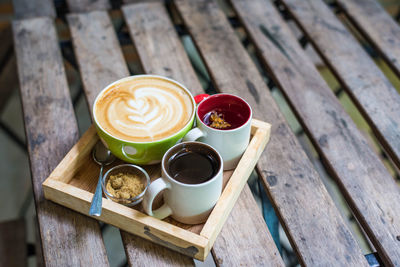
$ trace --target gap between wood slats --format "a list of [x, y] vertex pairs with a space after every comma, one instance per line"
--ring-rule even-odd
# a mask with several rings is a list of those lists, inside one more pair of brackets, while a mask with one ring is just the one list
[[[332, 177], [328, 177], [328, 175], [324, 169], [323, 165], [320, 158], [316, 151], [313, 143], [307, 137], [302, 134], [297, 135], [299, 140], [307, 154], [310, 159], [319, 173], [329, 193], [334, 200], [334, 201], [350, 229], [352, 230], [353, 234], [358, 233], [358, 235], [356, 235], [359, 239], [360, 244], [363, 244], [364, 251], [370, 253], [371, 250], [364, 234], [363, 236], [362, 230], [357, 223], [351, 223], [350, 221], [355, 220], [351, 213], [350, 209], [347, 204], [336, 183], [332, 179]], [[310, 57], [310, 61], [315, 64], [315, 60], [309, 52], [304, 50], [304, 54]], [[252, 58], [256, 61], [259, 61], [262, 56], [258, 49], [257, 53], [258, 57]], [[289, 28], [293, 31], [293, 25], [288, 24]], [[239, 7], [236, 9], [241, 11], [244, 10]], [[281, 102], [286, 102], [284, 98], [283, 100], [278, 99]], [[299, 36], [299, 34], [296, 30], [296, 36]], [[301, 125], [299, 131], [302, 131]], [[232, 1], [233, 2], [241, 2], [239, 1]], [[284, 113], [287, 115], [287, 112]], [[295, 120], [298, 118], [294, 118]]]
[[[379, 141], [371, 128], [366, 121], [364, 116], [352, 99], [343, 88], [337, 80], [335, 76], [328, 67], [324, 66], [322, 60], [313, 48], [314, 53], [307, 53], [313, 60], [321, 74], [327, 83], [335, 93], [346, 110], [361, 131], [363, 133], [369, 144], [380, 157], [391, 174], [397, 181], [400, 186], [400, 173], [399, 169], [388, 154], [388, 153]], [[384, 60], [382, 60], [374, 49], [367, 41], [364, 37], [354, 26], [342, 12], [335, 12], [337, 16], [362, 45], [365, 51], [373, 57], [378, 66], [398, 91], [400, 87], [400, 80], [389, 67]], [[295, 23], [290, 18], [287, 22], [288, 25], [298, 38], [300, 36], [304, 36], [302, 32]], [[278, 9], [286, 15], [287, 11], [281, 9], [285, 7], [282, 7]], [[306, 47], [313, 47], [310, 45]], [[316, 56], [319, 59], [315, 59]]]
[[[371, 178], [368, 180], [361, 176], [358, 179], [362, 178], [356, 187], [351, 187], [355, 179], [342, 180], [338, 180], [346, 195], [350, 205], [374, 244], [384, 261], [391, 264], [400, 263], [399, 250], [395, 249], [400, 245], [396, 242], [398, 219], [394, 214], [400, 214], [398, 203], [396, 199], [399, 195], [399, 189], [392, 179], [385, 175], [371, 175], [372, 171], [379, 171], [378, 165], [374, 167], [369, 167], [366, 176]], [[353, 53], [359, 53], [358, 61], [374, 66], [373, 62], [368, 60], [368, 55], [358, 48], [358, 45], [336, 18], [325, 5], [322, 1], [306, 2], [283, 0], [298, 22], [308, 34], [316, 38], [315, 43], [319, 46], [321, 54], [334, 62], [336, 68], [342, 75], [345, 69], [344, 65], [332, 59], [335, 52], [338, 53], [338, 57], [344, 57], [343, 51], [336, 47], [337, 43], [330, 43], [323, 38], [328, 38], [325, 32], [330, 31], [337, 38], [342, 40], [343, 42], [351, 47]], [[346, 76], [347, 81], [354, 86], [358, 87], [358, 84], [348, 76]], [[311, 22], [309, 19], [311, 15], [317, 13], [317, 8], [319, 17]], [[384, 81], [385, 86], [382, 90], [386, 89], [392, 93], [392, 88]], [[369, 165], [374, 164], [377, 160], [371, 159], [366, 161]], [[374, 80], [379, 86], [379, 79], [386, 79], [379, 74], [378, 80]], [[371, 78], [371, 72], [368, 73], [364, 78]], [[372, 105], [373, 101], [379, 101], [372, 98], [368, 103]], [[357, 72], [355, 68], [346, 70], [352, 72]], [[375, 177], [380, 177], [382, 181], [377, 181]], [[368, 158], [368, 153], [364, 153], [364, 157]], [[328, 166], [333, 169], [335, 163]], [[360, 193], [367, 194], [360, 198]], [[391, 104], [399, 105], [390, 100]], [[373, 116], [378, 118], [378, 113]], [[351, 198], [351, 195], [356, 196], [356, 198]], [[372, 90], [371, 87], [364, 90]], [[318, 25], [324, 29], [317, 28]], [[393, 116], [395, 111], [391, 110]]]
[[[145, 70], [155, 73], [169, 76], [182, 82], [196, 94], [204, 92], [197, 79], [178, 37], [163, 6], [157, 3], [143, 3], [125, 7], [124, 9], [125, 17], [130, 28], [131, 35], [136, 47], [139, 52], [142, 64]], [[244, 263], [244, 255], [241, 255], [242, 251], [251, 248], [251, 252], [246, 253], [247, 264], [254, 265], [258, 265], [264, 257], [266, 261], [279, 262], [279, 257], [270, 237], [267, 239], [269, 233], [265, 232], [266, 227], [259, 211], [251, 212], [242, 205], [248, 205], [255, 204], [250, 192], [246, 186], [230, 216], [214, 245], [213, 254], [218, 264], [224, 263], [228, 265]], [[236, 239], [236, 235], [231, 234], [234, 232], [240, 236], [246, 233], [249, 239], [245, 239], [239, 243]], [[276, 253], [276, 261], [272, 259], [268, 259], [272, 252]], [[244, 225], [238, 230], [237, 225]], [[249, 227], [251, 225], [251, 229], [247, 230], [245, 226]], [[267, 251], [263, 250], [263, 247], [268, 247]], [[262, 245], [258, 240], [265, 241]], [[265, 233], [261, 236], [259, 235], [261, 231]]]
[[[21, 95], [32, 176], [32, 181], [44, 255], [47, 265], [87, 264], [91, 263], [101, 266], [108, 264], [98, 223], [93, 220], [44, 199], [41, 184], [76, 141], [78, 137], [76, 122], [74, 116], [64, 69], [53, 22], [51, 18], [36, 18], [34, 19], [14, 21], [13, 26], [14, 38], [18, 67]], [[64, 248], [60, 255], [60, 247]]]
[[[389, 204], [388, 204], [389, 206], [391, 205]], [[396, 186], [395, 185], [395, 187], [396, 187]], [[378, 196], [378, 198], [379, 198], [379, 197]], [[395, 203], [396, 203], [396, 202], [395, 201]], [[396, 212], [395, 213], [396, 215]], [[390, 218], [390, 217], [389, 216], [389, 218]]]
[[376, 48], [387, 63], [398, 76], [400, 76], [400, 26], [386, 11], [381, 5], [378, 0], [364, 0], [362, 6], [359, 1], [349, 0], [337, 0], [334, 2], [338, 3], [340, 10], [344, 12], [355, 28]]
[[[348, 15], [342, 12], [337, 14], [337, 16], [346, 27], [356, 38], [363, 48], [373, 59], [375, 63], [391, 83], [397, 90], [400, 94], [400, 78], [397, 73], [398, 73], [385, 57], [382, 52], [375, 50], [378, 48], [370, 38], [368, 38], [367, 34], [360, 31], [360, 26], [357, 26], [353, 20]], [[362, 116], [362, 122], [356, 124], [367, 131], [370, 144], [380, 156], [384, 163], [398, 183], [400, 184], [400, 171], [398, 167], [391, 157], [386, 148], [380, 143], [379, 138], [365, 120], [365, 116], [360, 111], [356, 104], [351, 98], [348, 101], [352, 103], [351, 110], [347, 109], [351, 116], [355, 109], [361, 116], [357, 116], [360, 121]], [[396, 60], [393, 57], [392, 60]], [[339, 83], [337, 82], [339, 87]]]
[[[342, 90], [339, 83], [334, 75], [330, 72], [329, 68], [325, 68], [317, 67], [320, 71], [322, 76], [326, 81], [327, 83], [339, 98], [342, 104], [346, 110], [352, 118], [356, 123], [359, 128], [361, 128], [361, 132], [367, 140], [369, 144], [380, 157], [384, 163], [386, 167], [390, 172], [393, 177], [397, 177], [399, 180], [398, 170], [396, 166], [391, 160], [391, 158], [386, 155], [384, 147], [382, 147], [376, 138], [371, 129], [364, 119], [363, 115], [358, 112], [358, 108], [354, 104], [345, 91]], [[351, 28], [352, 33], [356, 29]], [[341, 15], [340, 17], [342, 20], [343, 18]], [[362, 38], [361, 36], [356, 38]], [[348, 26], [348, 23], [345, 24]]]
[[[79, 67], [89, 107], [91, 109], [95, 97], [105, 86], [114, 81], [130, 75], [113, 27], [109, 15], [103, 11], [94, 11], [83, 14], [69, 14], [68, 19], [69, 25]], [[179, 264], [184, 265], [193, 264], [193, 260], [188, 257], [146, 240], [123, 231], [121, 231], [121, 235], [124, 245], [128, 260], [131, 265], [140, 265]]]
[[[323, 169], [322, 164], [311, 142], [308, 138], [297, 119], [282, 93], [276, 86], [269, 73], [263, 68], [258, 56], [259, 56], [254, 46], [249, 40], [248, 36], [231, 5], [228, 1], [217, 1], [218, 3], [228, 19], [232, 27], [253, 60], [268, 86], [275, 101], [284, 115], [293, 132], [296, 133], [297, 138], [305, 152], [319, 174], [325, 185], [333, 182], [328, 180], [327, 174]], [[289, 254], [295, 252], [285, 232], [282, 230], [280, 233], [280, 244], [282, 247], [282, 256], [287, 264], [291, 266], [298, 262], [295, 254]], [[327, 188], [331, 196], [335, 196], [335, 204], [338, 200], [338, 196], [332, 191], [340, 191], [335, 184], [335, 189]], [[308, 54], [313, 57], [313, 55], [308, 48]], [[343, 197], [340, 194], [340, 198], [344, 201]], [[314, 62], [321, 62], [319, 59]], [[351, 215], [349, 207], [348, 211]], [[281, 228], [283, 226], [279, 223]], [[262, 179], [259, 176], [258, 179]], [[288, 255], [285, 258], [284, 255]]]
[[[397, 181], [400, 185], [400, 171], [384, 146], [379, 141], [379, 136], [376, 135], [374, 131], [368, 124], [366, 120], [365, 115], [354, 102], [350, 95], [348, 95], [337, 79], [337, 77], [331, 72], [329, 68], [317, 68], [321, 71], [323, 71], [323, 77], [335, 92], [337, 96], [341, 98], [341, 102], [345, 107], [347, 111], [356, 123], [358, 127], [362, 129], [368, 139], [370, 145], [380, 157], [391, 174]], [[367, 53], [372, 57], [376, 64], [390, 82], [397, 90], [400, 94], [400, 77], [396, 75], [395, 71], [389, 66], [387, 62], [377, 50], [376, 47], [366, 34], [360, 32], [360, 30], [357, 26], [342, 9], [338, 9], [335, 3], [334, 7], [336, 11], [335, 13], [337, 17], [355, 37], [365, 51]], [[282, 7], [277, 1], [276, 5]], [[339, 2], [342, 0], [334, 0]], [[344, 97], [340, 97], [340, 96], [344, 95]], [[348, 108], [347, 105], [351, 105]]]
[[[73, 101], [74, 107], [74, 111], [76, 116], [79, 129], [80, 136], [82, 136], [91, 125], [90, 111], [87, 103], [87, 99], [84, 95], [81, 78], [80, 77], [79, 69], [75, 69], [72, 65], [65, 61], [63, 62], [66, 66], [66, 70], [70, 73], [67, 76], [70, 87], [71, 94]], [[110, 266], [127, 267], [127, 262], [121, 238], [119, 234], [119, 229], [117, 229], [113, 226], [100, 222], [101, 235], [102, 235], [106, 251]]]
[[[269, 103], [265, 106], [262, 106], [265, 110], [264, 114], [269, 114], [269, 119], [273, 124], [274, 128], [271, 140], [266, 151], [269, 152], [268, 167], [262, 174], [269, 177], [266, 182], [269, 192], [273, 194], [273, 201], [286, 197], [294, 197], [292, 191], [289, 195], [281, 193], [289, 189], [280, 187], [282, 186], [290, 172], [290, 166], [283, 167], [285, 161], [277, 163], [275, 157], [271, 153], [271, 149], [279, 151], [279, 157], [286, 156], [288, 152], [292, 161], [296, 161], [297, 165], [307, 166], [307, 163], [296, 156], [303, 153], [297, 150], [297, 143], [293, 140], [289, 130], [286, 129], [286, 124], [275, 121], [279, 119], [278, 112], [272, 111], [275, 108], [274, 101], [265, 101], [267, 90], [266, 86], [261, 83], [258, 74], [253, 74], [255, 68], [249, 62], [248, 55], [244, 56], [235, 40], [236, 36], [225, 25], [218, 9], [212, 1], [175, 1], [177, 7], [183, 15], [185, 21], [208, 66], [212, 71], [212, 76], [217, 84], [225, 90], [232, 92], [241, 87], [243, 82], [242, 77], [246, 77], [256, 84], [252, 88], [257, 91], [256, 104], [253, 97], [256, 92], [246, 97], [255, 110], [255, 117], [257, 112], [261, 112], [255, 107], [262, 107], [257, 103]], [[309, 236], [292, 244], [298, 249], [301, 248], [303, 251], [299, 255], [302, 260], [310, 261], [312, 257], [315, 261], [327, 261], [326, 254], [322, 257], [318, 258], [317, 254], [322, 253], [320, 249], [314, 253], [309, 254], [306, 251], [312, 248], [315, 244], [303, 247], [305, 240], [315, 240]], [[303, 217], [293, 215], [297, 212], [285, 205], [285, 209], [277, 207], [281, 214], [285, 212], [284, 219], [287, 216], [296, 216], [290, 218], [295, 220]], [[319, 185], [313, 184], [313, 194], [305, 194], [314, 197], [321, 196], [315, 192], [323, 193], [318, 191]], [[301, 172], [307, 170], [307, 174], [303, 177], [315, 176], [310, 167], [304, 167]], [[290, 234], [296, 232], [294, 237], [299, 239], [297, 230], [288, 227], [287, 229]], [[285, 144], [285, 148], [280, 148], [280, 144], [284, 143], [290, 138], [290, 150]], [[236, 67], [238, 63], [230, 62], [231, 59], [237, 59], [240, 64], [240, 72]], [[365, 261], [362, 257], [356, 256], [358, 261], [365, 263]], [[286, 136], [276, 141], [277, 135], [281, 134]], [[274, 170], [274, 168], [285, 168], [285, 174], [279, 170]], [[307, 186], [306, 180], [304, 180], [301, 187], [303, 188]], [[297, 228], [305, 225], [302, 223], [296, 223]], [[261, 95], [256, 88], [264, 89]], [[290, 179], [290, 183], [296, 183], [296, 179]], [[308, 207], [311, 208], [312, 201], [308, 201]], [[279, 187], [280, 194], [274, 194]], [[276, 127], [280, 128], [279, 133], [275, 131]], [[265, 163], [263, 156], [259, 161]], [[226, 47], [226, 42], [229, 42], [229, 48]], [[242, 94], [247, 94], [247, 91], [243, 90]], [[271, 160], [276, 163], [272, 167]], [[222, 53], [226, 53], [229, 55], [221, 56]], [[313, 227], [314, 232], [319, 228]], [[357, 252], [351, 255], [354, 256], [359, 254]], [[345, 229], [345, 226], [341, 226], [340, 229]], [[317, 182], [318, 178], [312, 180]], [[325, 209], [328, 203], [325, 203]], [[290, 209], [289, 213], [286, 208]], [[296, 150], [296, 153], [291, 150]]]
[[[373, 128], [371, 128], [366, 121], [368, 119], [359, 107], [353, 100], [340, 85], [336, 78], [335, 74], [333, 74], [329, 68], [318, 68], [322, 73], [323, 79], [324, 78], [341, 101], [347, 111], [356, 123], [359, 128], [361, 128], [370, 145], [380, 157], [391, 174], [396, 179], [398, 184], [400, 185], [400, 170], [389, 154], [390, 152], [380, 143], [379, 138]], [[374, 46], [370, 44], [371, 42], [362, 34], [359, 31], [343, 12], [335, 12], [337, 16], [346, 27], [356, 38], [362, 46], [362, 47], [374, 60], [376, 64], [387, 78], [397, 90], [400, 94], [400, 79], [389, 66], [385, 60], [381, 58], [378, 52], [374, 50]], [[290, 23], [290, 25], [294, 24], [295, 23]]]
[[[349, 218], [344, 215], [343, 210], [345, 210], [351, 215], [347, 214], [346, 215], [352, 216], [350, 210], [347, 206], [347, 204], [344, 199], [337, 186], [331, 178], [326, 177], [327, 175], [323, 170], [319, 170], [323, 167], [316, 154], [311, 152], [309, 147], [314, 148], [313, 144], [308, 144], [303, 141], [302, 144], [308, 155], [310, 159], [313, 163], [316, 168], [319, 172], [324, 183], [327, 187], [328, 191], [334, 200], [349, 226], [350, 226]], [[362, 237], [360, 238], [361, 244], [365, 244], [364, 247], [368, 247], [363, 250], [369, 251], [368, 244], [363, 238], [364, 237], [360, 229], [357, 224], [351, 223], [352, 229], [361, 234]], [[231, 1], [238, 4], [237, 10], [240, 12], [245, 12], [243, 6], [238, 3], [245, 3], [241, 1], [235, 1]], [[276, 58], [272, 57], [271, 54], [266, 58], [270, 57], [272, 61], [281, 61]], [[263, 33], [258, 33], [252, 36], [254, 41], [254, 36], [259, 36], [260, 39]], [[322, 87], [324, 87], [324, 82], [320, 77], [318, 82], [322, 83]], [[267, 6], [272, 7], [263, 1], [265, 9]], [[265, 15], [262, 17], [273, 17], [269, 12], [269, 15]], [[303, 136], [298, 136], [299, 140], [305, 139]], [[261, 58], [266, 51], [262, 53], [258, 53]], [[253, 5], [260, 2], [261, 1], [253, 1]], [[329, 87], [325, 85], [326, 90], [330, 91]], [[320, 76], [317, 71], [314, 71], [316, 75]], [[313, 67], [312, 64], [308, 64], [308, 67]], [[304, 51], [304, 56], [309, 54]], [[293, 39], [293, 43], [296, 43], [294, 37]], [[262, 10], [262, 7], [257, 8]], [[255, 60], [259, 60], [256, 57]], [[310, 63], [312, 62], [310, 58]], [[255, 13], [252, 14], [255, 16]]]
[[[400, 96], [384, 75], [375, 64], [366, 54], [355, 39], [329, 9], [323, 1], [312, 1], [310, 2], [294, 0], [280, 0], [285, 6], [303, 31], [310, 39], [315, 48], [326, 63], [341, 82], [361, 111], [371, 126], [380, 141], [398, 166], [400, 165], [400, 117], [399, 113], [400, 107]], [[379, 94], [372, 88], [378, 88]], [[341, 46], [336, 46], [339, 42]], [[342, 49], [346, 46], [346, 50]], [[315, 39], [311, 38], [313, 35]]]

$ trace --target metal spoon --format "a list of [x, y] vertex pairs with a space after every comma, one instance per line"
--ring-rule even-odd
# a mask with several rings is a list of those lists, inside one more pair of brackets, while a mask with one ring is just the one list
[[102, 184], [101, 180], [102, 180], [103, 167], [110, 164], [115, 160], [115, 156], [105, 147], [101, 141], [98, 141], [95, 146], [92, 152], [92, 156], [95, 162], [101, 166], [100, 171], [99, 178], [95, 193], [92, 200], [89, 215], [95, 216], [99, 216], [101, 215], [102, 205]]

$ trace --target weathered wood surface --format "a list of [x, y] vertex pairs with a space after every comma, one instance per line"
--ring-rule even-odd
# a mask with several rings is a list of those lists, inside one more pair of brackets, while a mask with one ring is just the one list
[[[183, 83], [195, 95], [203, 92], [200, 84], [164, 7], [161, 3], [142, 3], [123, 7], [124, 15], [132, 38], [144, 69], [149, 72], [170, 77]], [[247, 185], [246, 185], [230, 215], [215, 242], [213, 249], [213, 255], [216, 261], [217, 265], [236, 266], [240, 265], [257, 266], [261, 265], [282, 266], [283, 262], [261, 215], [257, 208], [257, 205]]]
[[277, 249], [270, 233], [267, 228], [263, 217], [260, 212], [248, 185], [246, 185], [243, 189], [232, 211], [215, 242], [212, 250], [214, 259], [218, 266], [284, 266], [283, 261]]
[[70, 97], [65, 72], [54, 25], [52, 20], [48, 18], [37, 18], [13, 22], [13, 30], [18, 69], [26, 135], [28, 146], [34, 196], [39, 224], [45, 262], [47, 266], [74, 266], [83, 265], [108, 266], [108, 261], [99, 226], [95, 220], [79, 214], [44, 199], [41, 184], [78, 139], [78, 130]]
[[0, 266], [15, 267], [23, 267], [27, 266], [27, 253], [26, 232], [25, 223], [23, 219], [18, 219], [0, 223]]
[[67, 0], [69, 11], [72, 13], [79, 13], [88, 12], [96, 10], [106, 10], [111, 9], [111, 5], [109, 1], [110, 0]]
[[159, 245], [155, 245], [155, 244], [149, 241], [138, 236], [134, 235], [121, 231], [122, 236], [126, 253], [128, 260], [129, 265], [132, 266], [144, 267], [147, 266], [194, 266], [194, 262], [192, 258], [183, 255], [178, 253]]
[[231, 0], [234, 6], [260, 53], [261, 57], [278, 85], [280, 86], [299, 116], [300, 120], [327, 164], [331, 172], [338, 182], [357, 218], [365, 229], [381, 256], [392, 258], [392, 262], [400, 264], [400, 242], [396, 240], [400, 227], [400, 191], [394, 180], [341, 105], [332, 91], [319, 74], [311, 60], [306, 55], [270, 0], [253, 0], [250, 6], [246, 0]]
[[130, 5], [125, 5], [122, 9], [132, 40], [140, 58], [141, 65], [145, 73], [162, 75], [174, 79], [186, 86], [195, 95], [204, 93], [201, 85], [197, 78], [195, 72], [191, 66], [189, 59], [169, 17], [161, 3], [154, 2], [152, 3], [142, 3]]
[[140, 0], [123, 0], [123, 3], [126, 4], [141, 3], [148, 2], [146, 3], [153, 2], [160, 2], [160, 3], [164, 1], [162, 0], [144, 0], [146, 1]]
[[[91, 110], [96, 96], [109, 83], [130, 75], [110, 19], [107, 13], [103, 11], [96, 11], [85, 14], [72, 14], [68, 15], [68, 20], [75, 52], [77, 57], [84, 86], [86, 97], [89, 104], [89, 110]], [[133, 266], [149, 266], [194, 265], [193, 259], [153, 243], [140, 237], [121, 231], [122, 238], [129, 263]]]
[[259, 161], [258, 167], [272, 200], [301, 263], [305, 265], [329, 265], [333, 262], [339, 265], [347, 266], [352, 265], [359, 266], [368, 265], [361, 251], [344, 222], [313, 167], [288, 126], [269, 92], [256, 67], [243, 47], [224, 15], [213, 1], [200, 1], [180, 0], [175, 2], [205, 62], [218, 89], [224, 92], [240, 95], [248, 101], [253, 109], [254, 117], [273, 123], [271, 139]]
[[106, 12], [102, 11], [95, 11], [85, 14], [70, 14], [66, 16], [69, 24], [73, 44], [81, 74], [82, 81], [89, 109], [91, 111], [95, 99], [98, 93], [109, 84], [123, 77], [129, 76], [129, 72], [121, 49], [112, 24], [110, 18]]
[[12, 0], [15, 17], [15, 19], [23, 19], [39, 17], [49, 17], [54, 18], [56, 17], [56, 13], [53, 1], [51, 0]]
[[357, 41], [322, 0], [314, 1], [290, 0], [281, 0], [285, 5], [296, 21], [308, 37], [326, 63], [336, 75], [338, 79], [343, 85], [366, 118], [375, 134], [397, 166], [400, 166], [400, 96], [396, 90]]
[[400, 29], [399, 25], [385, 10], [377, 0], [335, 0], [360, 32], [375, 46], [382, 56], [395, 72], [400, 76]]

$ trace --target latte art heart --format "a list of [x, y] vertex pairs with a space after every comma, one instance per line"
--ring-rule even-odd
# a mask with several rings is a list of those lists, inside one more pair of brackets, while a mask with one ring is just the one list
[[129, 141], [139, 142], [156, 141], [167, 137], [177, 132], [185, 126], [191, 118], [193, 111], [191, 98], [185, 90], [166, 80], [154, 78], [139, 78], [118, 83], [106, 90], [96, 103], [95, 112], [96, 119], [105, 131], [118, 138]]

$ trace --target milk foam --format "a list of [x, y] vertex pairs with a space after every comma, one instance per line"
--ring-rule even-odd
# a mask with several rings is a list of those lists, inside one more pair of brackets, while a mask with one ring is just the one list
[[187, 124], [191, 117], [193, 112], [193, 105], [190, 96], [179, 86], [170, 81], [159, 78], [139, 77], [116, 84], [106, 90], [99, 98], [96, 103], [95, 112], [95, 116], [97, 121], [104, 130], [115, 137], [129, 141], [139, 142], [156, 141], [167, 137], [179, 131]]

